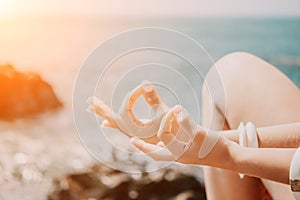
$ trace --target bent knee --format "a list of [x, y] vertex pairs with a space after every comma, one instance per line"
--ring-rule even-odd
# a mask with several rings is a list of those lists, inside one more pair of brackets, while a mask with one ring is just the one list
[[244, 52], [235, 52], [226, 55], [219, 59], [210, 69], [205, 77], [204, 82], [202, 89], [202, 94], [203, 98], [208, 99], [214, 107], [218, 107], [223, 114], [226, 112], [225, 107], [226, 96], [231, 96], [230, 93], [234, 93], [235, 94], [243, 91], [237, 91], [241, 86], [245, 87], [245, 83], [250, 82], [248, 74], [253, 74], [259, 71], [254, 69], [257, 66], [261, 66], [261, 62], [265, 62], [254, 55]]
[[223, 78], [224, 78], [228, 76], [232, 79], [237, 78], [240, 76], [248, 75], [253, 73], [257, 75], [258, 75], [257, 72], [260, 72], [260, 74], [264, 73], [266, 71], [274, 70], [274, 67], [265, 61], [258, 57], [249, 53], [243, 52], [234, 52], [224, 56], [217, 61], [212, 68], [212, 71], [215, 67], [216, 68]]
[[228, 95], [233, 92], [233, 93], [240, 92], [244, 93], [247, 92], [252, 92], [256, 93], [260, 91], [271, 92], [277, 93], [280, 91], [287, 92], [287, 91], [296, 93], [295, 92], [299, 91], [296, 85], [292, 83], [292, 81], [276, 68], [269, 63], [256, 56], [249, 53], [243, 52], [235, 52], [224, 56], [215, 63], [208, 73], [206, 77], [209, 89], [212, 90], [217, 87], [225, 90], [226, 95]]
[[[225, 116], [231, 127], [236, 127], [240, 121], [244, 121], [253, 120], [253, 118], [258, 119], [257, 112], [259, 109], [261, 118], [260, 121], [267, 121], [262, 117], [266, 118], [263, 113], [273, 113], [272, 115], [277, 116], [275, 112], [281, 111], [281, 113], [290, 112], [290, 110], [299, 110], [298, 102], [300, 101], [300, 95], [299, 90], [286, 76], [273, 66], [265, 61], [251, 54], [242, 52], [236, 52], [227, 55], [218, 60], [210, 70], [205, 79], [205, 85], [203, 89], [203, 94], [205, 95], [210, 94], [212, 100], [218, 107]], [[278, 116], [275, 120], [273, 116], [272, 121], [285, 121]]]
[[253, 55], [245, 52], [235, 52], [226, 55], [219, 59], [211, 68], [205, 77], [204, 85], [203, 86], [202, 91], [202, 95], [206, 97], [213, 96], [215, 92], [216, 96], [218, 92], [219, 93], [222, 88], [223, 90], [225, 85], [229, 80], [232, 82], [236, 82], [238, 78], [242, 77], [244, 73], [248, 75], [247, 68], [250, 68], [250, 64], [251, 64], [250, 60], [254, 60], [260, 59]]
[[255, 59], [259, 58], [254, 55], [246, 52], [233, 52], [228, 54], [227, 54], [222, 57], [218, 60], [217, 61], [216, 63], [225, 62], [236, 62], [234, 63], [240, 62], [240, 63], [244, 62], [248, 59]]

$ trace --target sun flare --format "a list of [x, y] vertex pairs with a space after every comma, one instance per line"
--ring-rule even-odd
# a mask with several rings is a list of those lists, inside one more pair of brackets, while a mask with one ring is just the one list
[[13, 6], [13, 2], [15, 1], [9, 0], [0, 0], [0, 14], [8, 14], [11, 10], [12, 12]]

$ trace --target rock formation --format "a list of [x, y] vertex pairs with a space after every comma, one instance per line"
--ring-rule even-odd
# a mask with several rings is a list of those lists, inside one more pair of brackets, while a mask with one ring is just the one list
[[48, 200], [79, 200], [83, 199], [108, 200], [129, 200], [131, 199], [142, 200], [206, 200], [204, 185], [193, 176], [180, 173], [170, 169], [162, 170], [148, 174], [149, 173], [137, 174], [129, 174], [111, 169], [102, 165], [94, 165], [91, 169], [81, 173], [70, 174], [56, 179], [53, 182], [53, 188], [48, 196]]
[[44, 111], [57, 108], [62, 106], [62, 103], [58, 99], [55, 94], [51, 86], [46, 82], [42, 80], [40, 76], [34, 73], [30, 72], [21, 72], [17, 71], [10, 65], [4, 65], [0, 67], [0, 119], [10, 120], [13, 119], [25, 117], [33, 114], [40, 113]]

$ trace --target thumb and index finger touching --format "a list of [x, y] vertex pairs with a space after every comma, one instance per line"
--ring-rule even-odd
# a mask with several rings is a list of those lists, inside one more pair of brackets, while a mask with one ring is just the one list
[[[152, 108], [154, 112], [157, 116], [162, 114], [167, 111], [168, 108], [164, 102], [163, 102], [154, 86], [148, 81], [144, 81], [143, 83], [133, 90], [127, 94], [124, 100], [123, 108], [124, 112], [128, 112], [132, 120], [139, 125], [143, 126], [147, 125], [137, 119], [134, 114], [133, 110], [135, 103], [141, 95], [143, 96], [147, 104]], [[86, 101], [91, 105], [87, 108], [89, 112], [94, 112], [98, 115], [104, 118], [104, 120], [101, 125], [105, 127], [118, 128], [116, 121], [115, 116], [117, 116], [110, 107], [103, 102], [103, 101], [96, 97], [91, 97]]]

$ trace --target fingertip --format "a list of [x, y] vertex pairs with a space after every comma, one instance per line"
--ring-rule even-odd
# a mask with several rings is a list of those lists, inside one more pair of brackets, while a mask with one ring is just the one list
[[101, 127], [104, 128], [114, 128], [114, 127], [111, 123], [110, 124], [108, 120], [103, 120], [101, 124]]
[[94, 97], [93, 102], [94, 105], [98, 107], [102, 107], [106, 105], [102, 100], [96, 97]]
[[173, 120], [173, 119], [177, 118], [177, 116], [181, 114], [182, 110], [182, 107], [180, 105], [176, 105], [170, 109], [169, 110], [166, 114], [167, 119], [168, 119], [167, 121]]
[[101, 126], [106, 126], [108, 122], [106, 119], [102, 121]]
[[174, 108], [175, 109], [174, 107], [170, 109], [165, 116], [166, 118], [165, 122], [163, 123], [169, 123], [170, 125], [170, 127], [173, 121], [174, 121], [176, 116], [175, 112]]
[[86, 103], [90, 104], [94, 104], [94, 98], [96, 97], [92, 96], [90, 97], [88, 97], [87, 101], [86, 99]]
[[87, 112], [93, 114], [95, 111], [93, 106], [91, 105], [89, 105], [86, 110]]
[[171, 108], [166, 115], [162, 118], [158, 132], [158, 134], [157, 132], [158, 137], [162, 137], [162, 136], [167, 134], [171, 134], [172, 127], [172, 123], [174, 120], [174, 114]]
[[144, 98], [148, 104], [148, 105], [152, 106], [159, 105], [164, 105], [162, 101], [161, 100], [160, 95], [159, 97], [158, 93], [153, 85], [154, 84], [148, 83], [144, 85], [143, 84], [142, 91], [143, 89], [143, 94]]
[[165, 148], [163, 147], [166, 147], [164, 143], [161, 141], [160, 140], [157, 144], [157, 146]]
[[130, 138], [130, 143], [139, 148], [140, 147], [142, 146], [143, 142], [143, 140], [142, 140], [137, 137], [134, 137]]
[[152, 84], [151, 83], [151, 82], [147, 80], [143, 80], [141, 84], [142, 85]]
[[130, 142], [133, 143], [137, 141], [139, 139], [136, 137], [132, 137], [131, 139], [130, 137]]
[[149, 82], [143, 82], [143, 87], [142, 87], [144, 92], [147, 94], [148, 93], [152, 92], [154, 88], [154, 86]]
[[173, 107], [173, 114], [176, 119], [177, 124], [178, 123], [181, 123], [183, 119], [184, 115], [183, 117], [183, 109], [181, 105], [177, 105]]
[[180, 105], [176, 105], [172, 108], [174, 115], [175, 113], [175, 116], [179, 115], [182, 111], [182, 106]]

